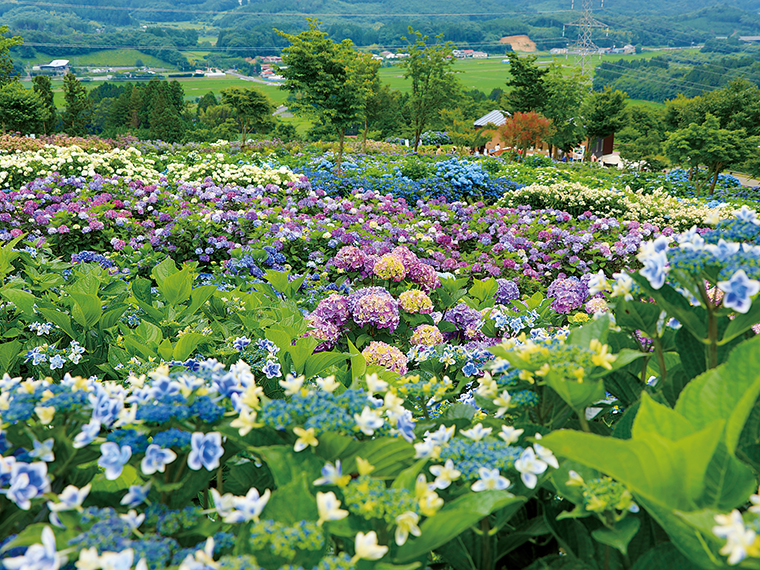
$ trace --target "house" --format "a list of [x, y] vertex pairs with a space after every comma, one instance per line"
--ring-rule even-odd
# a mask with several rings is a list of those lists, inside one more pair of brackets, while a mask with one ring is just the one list
[[484, 59], [488, 57], [488, 56], [487, 52], [477, 51], [473, 51], [471, 57], [475, 59]]
[[62, 60], [53, 60], [48, 64], [44, 64], [39, 66], [39, 71], [44, 74], [65, 74], [70, 70], [69, 60]]
[[553, 48], [549, 51], [551, 55], [564, 55], [568, 54], [568, 49], [566, 48]]
[[474, 121], [474, 127], [479, 130], [493, 130], [491, 140], [487, 142], [481, 150], [485, 154], [490, 154], [499, 153], [506, 148], [506, 144], [501, 138], [499, 131], [493, 127], [499, 127], [505, 123], [510, 113], [500, 110], [494, 110]]

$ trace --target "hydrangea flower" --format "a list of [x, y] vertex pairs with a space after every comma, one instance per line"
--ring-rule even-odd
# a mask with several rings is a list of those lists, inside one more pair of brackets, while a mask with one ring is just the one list
[[204, 468], [211, 471], [219, 467], [219, 461], [224, 453], [222, 445], [222, 435], [218, 432], [212, 432], [205, 434], [198, 432], [193, 432], [191, 439], [191, 451], [188, 456], [187, 463], [189, 468], [196, 471]]
[[382, 366], [399, 374], [405, 374], [407, 371], [407, 357], [397, 348], [380, 341], [372, 341], [367, 347], [362, 350], [362, 354], [366, 360], [368, 365], [376, 364]]
[[133, 453], [129, 445], [119, 447], [117, 443], [111, 442], [107, 442], [102, 444], [100, 448], [101, 456], [98, 461], [98, 465], [105, 469], [105, 475], [107, 480], [115, 480], [120, 476], [124, 466], [128, 461]]

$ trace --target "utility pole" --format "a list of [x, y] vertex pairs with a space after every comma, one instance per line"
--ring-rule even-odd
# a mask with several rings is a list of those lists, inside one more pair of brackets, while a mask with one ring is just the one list
[[[575, 44], [569, 50], [576, 52], [580, 69], [581, 69], [581, 75], [588, 84], [592, 83], [592, 75], [590, 61], [591, 55], [598, 53], [599, 47], [592, 41], [592, 32], [593, 28], [606, 28], [609, 32], [609, 27], [605, 24], [592, 17], [592, 0], [582, 0], [583, 7], [580, 19], [574, 22], [566, 24], [568, 26], [577, 26], [579, 29], [578, 38]], [[574, 0], [570, 9], [574, 9]], [[601, 7], [602, 9], [604, 0], [601, 0]]]

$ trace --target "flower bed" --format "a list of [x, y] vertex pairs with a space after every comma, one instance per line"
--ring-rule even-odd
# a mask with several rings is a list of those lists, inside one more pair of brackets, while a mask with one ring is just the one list
[[[459, 159], [398, 164], [400, 176], [346, 164], [378, 188], [334, 187], [291, 173], [316, 161], [294, 148], [267, 147], [267, 159], [242, 152], [156, 146], [94, 153], [75, 147], [17, 153], [10, 187], [0, 193], [0, 371], [0, 558], [7, 569], [199, 569], [468, 568], [550, 568], [647, 567], [663, 558], [679, 568], [757, 563], [757, 408], [759, 373], [760, 222], [753, 210], [724, 207], [710, 212], [655, 190], [616, 193], [560, 181], [554, 186], [509, 187], [499, 203], [399, 198], [434, 171], [459, 198], [479, 187], [500, 188], [494, 163], [467, 165]], [[63, 175], [34, 173], [43, 168], [71, 168]], [[126, 173], [92, 171], [116, 167], [127, 160]], [[704, 226], [683, 232], [690, 220]]]

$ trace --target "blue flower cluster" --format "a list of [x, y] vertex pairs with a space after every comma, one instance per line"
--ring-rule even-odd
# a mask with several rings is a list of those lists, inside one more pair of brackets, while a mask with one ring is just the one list
[[254, 524], [251, 528], [251, 547], [258, 551], [268, 549], [276, 556], [288, 559], [294, 558], [298, 550], [316, 551], [323, 549], [325, 542], [324, 535], [321, 529], [315, 522], [302, 520], [291, 526], [272, 520], [264, 520]]
[[[265, 405], [257, 417], [265, 425], [278, 430], [283, 430], [295, 426], [303, 426], [308, 429], [313, 427], [315, 435], [331, 432], [354, 436], [358, 430], [354, 414], [360, 415], [365, 407], [378, 408], [383, 402], [368, 398], [367, 392], [349, 389], [339, 395], [323, 391], [314, 391], [306, 395], [298, 394], [287, 400], [274, 400]], [[374, 432], [378, 435], [386, 435], [391, 427], [386, 423]]]
[[479, 479], [479, 468], [484, 467], [490, 470], [497, 469], [501, 472], [514, 468], [514, 461], [518, 459], [523, 451], [522, 447], [511, 446], [501, 441], [489, 441], [485, 439], [480, 441], [474, 441], [457, 437], [449, 441], [448, 445], [441, 449], [440, 459], [443, 463], [450, 458], [456, 467], [461, 472], [464, 479]]

